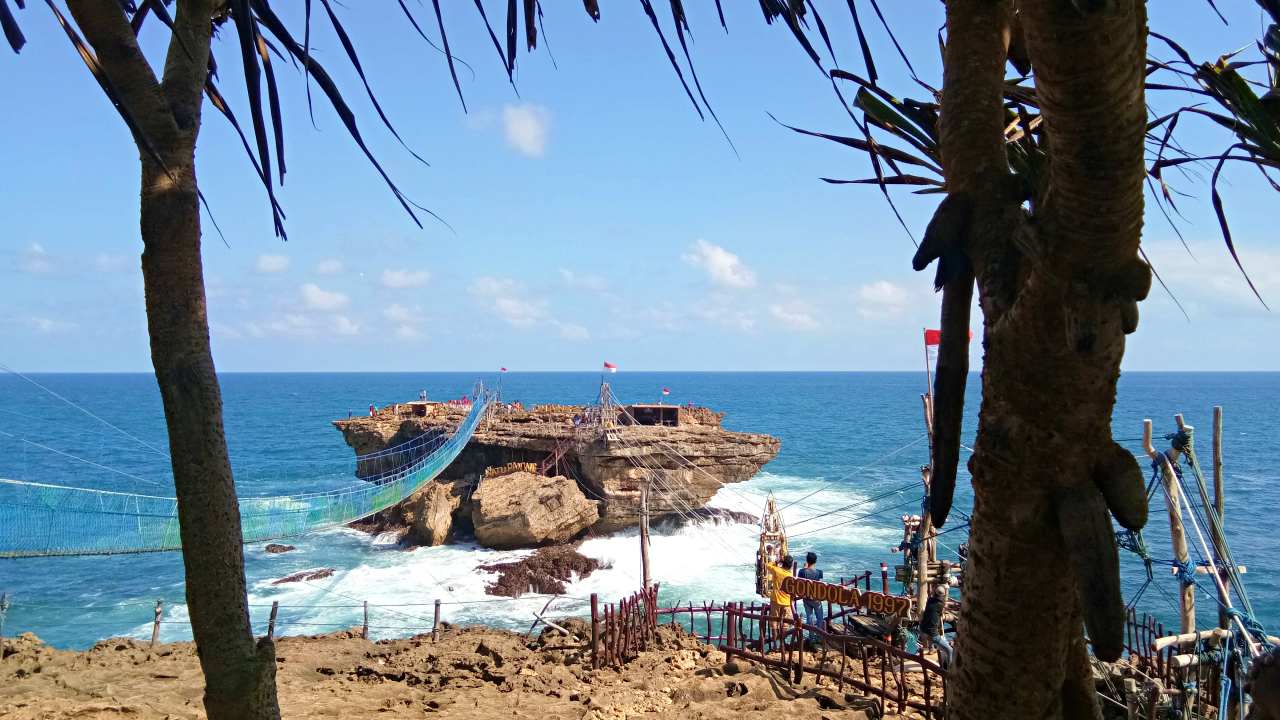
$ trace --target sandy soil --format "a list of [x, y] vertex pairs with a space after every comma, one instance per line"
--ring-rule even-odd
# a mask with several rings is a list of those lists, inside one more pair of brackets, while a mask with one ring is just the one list
[[[277, 640], [279, 698], [284, 718], [388, 718], [409, 717], [621, 720], [628, 718], [727, 720], [806, 718], [836, 720], [856, 720], [876, 716], [856, 709], [860, 699], [808, 680], [797, 686], [752, 664], [726, 664], [724, 655], [674, 628], [661, 628], [659, 647], [635, 659], [623, 670], [591, 670], [578, 648], [581, 642], [548, 629], [527, 642], [522, 635], [486, 628], [447, 628], [436, 643], [427, 635], [401, 640], [369, 642], [349, 632], [313, 637], [288, 637]], [[192, 643], [167, 644], [151, 649], [133, 640], [105, 640], [87, 652], [55, 651], [30, 634], [7, 639], [0, 667], [0, 719], [201, 718], [203, 685]], [[581, 621], [571, 621], [567, 629], [581, 634]]]

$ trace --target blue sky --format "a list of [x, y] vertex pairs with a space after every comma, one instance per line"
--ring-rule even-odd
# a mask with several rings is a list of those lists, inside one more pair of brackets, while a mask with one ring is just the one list
[[[320, 99], [311, 127], [299, 74], [283, 66], [288, 174], [280, 196], [288, 215], [289, 242], [275, 240], [263, 194], [229, 126], [208, 107], [199, 150], [198, 177], [228, 244], [205, 225], [204, 255], [215, 358], [222, 371], [305, 370], [595, 369], [606, 358], [626, 369], [914, 369], [920, 364], [919, 328], [937, 325], [931, 273], [910, 272], [912, 245], [874, 188], [826, 185], [818, 177], [866, 177], [866, 159], [829, 143], [792, 134], [769, 119], [849, 135], [853, 128], [825, 82], [782, 26], [766, 27], [753, 3], [726, 3], [730, 33], [720, 31], [711, 2], [691, 9], [694, 58], [703, 87], [741, 154], [737, 158], [715, 126], [694, 114], [637, 2], [608, 4], [600, 24], [592, 24], [577, 2], [545, 3], [550, 47], [520, 56], [515, 94], [469, 1], [444, 2], [454, 52], [475, 69], [459, 68], [470, 113], [463, 114], [441, 57], [413, 34], [391, 1], [369, 10], [339, 7], [379, 98], [409, 145], [432, 164], [418, 164], [379, 125], [322, 17], [315, 18], [317, 56], [334, 69], [376, 153], [405, 192], [446, 219], [455, 231], [429, 221], [421, 231], [410, 222]], [[126, 131], [44, 8], [34, 4], [19, 14], [30, 42], [20, 56], [0, 53], [0, 127], [6, 170], [0, 182], [0, 361], [27, 371], [144, 371], [149, 369], [137, 230], [137, 153]], [[1190, 323], [1159, 290], [1142, 307], [1142, 327], [1129, 341], [1128, 369], [1274, 369], [1276, 317], [1252, 299], [1221, 245], [1205, 190], [1185, 184], [1197, 197], [1182, 200], [1190, 256], [1151, 204], [1144, 245], [1190, 314]], [[1280, 304], [1280, 257], [1270, 214], [1277, 197], [1252, 174], [1236, 171], [1227, 199], [1237, 243], [1265, 298]], [[1204, 3], [1154, 3], [1152, 25], [1183, 38], [1195, 56], [1208, 58], [1257, 37], [1257, 17], [1251, 7], [1224, 28]], [[923, 77], [936, 80], [940, 3], [888, 3], [889, 17]], [[862, 71], [844, 2], [825, 2], [823, 7], [843, 66]], [[224, 93], [242, 110], [234, 34], [216, 41]], [[887, 87], [911, 91], [885, 35], [871, 27]], [[902, 195], [899, 203], [914, 233], [922, 232], [934, 201]], [[1186, 139], [1216, 150], [1216, 136], [1192, 128]], [[143, 35], [154, 58], [164, 37], [153, 27]], [[435, 26], [430, 8], [410, 3], [426, 29]]]

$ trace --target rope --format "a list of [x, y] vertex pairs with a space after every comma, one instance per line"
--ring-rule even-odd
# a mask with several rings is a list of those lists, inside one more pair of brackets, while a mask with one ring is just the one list
[[161, 483], [121, 470], [104, 465], [57, 449], [13, 434], [5, 431], [0, 431], [0, 434], [23, 443], [48, 451], [91, 466], [127, 477], [149, 485], [160, 487]]
[[0, 362], [0, 370], [13, 374], [52, 396], [92, 418], [113, 429], [155, 453], [168, 458], [169, 454], [106, 420], [48, 388], [31, 378]]

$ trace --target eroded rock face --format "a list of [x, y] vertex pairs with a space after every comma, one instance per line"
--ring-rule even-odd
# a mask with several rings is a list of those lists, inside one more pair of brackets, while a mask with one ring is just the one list
[[563, 476], [548, 477], [526, 472], [515, 473], [482, 479], [471, 497], [471, 517], [476, 537], [480, 543], [490, 548], [507, 549], [566, 542], [598, 521], [597, 501], [587, 499], [576, 483]]
[[[438, 478], [467, 488], [480, 481], [485, 469], [514, 461], [545, 463], [549, 472], [573, 477], [587, 496], [600, 500], [596, 531], [607, 532], [637, 524], [641, 484], [655, 475], [648, 468], [662, 468], [651, 496], [651, 512], [655, 518], [703, 507], [722, 485], [747, 480], [778, 454], [779, 440], [767, 435], [727, 431], [721, 426], [722, 414], [703, 408], [680, 407], [678, 426], [615, 425], [610, 431], [574, 423], [574, 417], [586, 415], [586, 407], [550, 406], [529, 410], [507, 404], [482, 423], [458, 458]], [[373, 453], [425, 434], [450, 434], [465, 417], [466, 408], [441, 404], [425, 406], [420, 417], [407, 405], [387, 407], [372, 417], [357, 417], [334, 422], [356, 454]], [[376, 475], [398, 459], [392, 458], [364, 464], [356, 469], [361, 478]], [[454, 524], [471, 515], [465, 502], [454, 514]]]
[[454, 514], [462, 504], [464, 489], [461, 483], [436, 480], [429, 483], [405, 503], [405, 521], [409, 529], [406, 539], [413, 544], [431, 546], [443, 545], [449, 539], [454, 523]]

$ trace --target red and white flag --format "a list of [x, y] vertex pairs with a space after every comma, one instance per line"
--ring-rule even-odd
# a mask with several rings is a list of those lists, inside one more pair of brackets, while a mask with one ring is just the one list
[[669, 388], [663, 386], [662, 391], [662, 395], [665, 396], [669, 396], [670, 392]]
[[500, 370], [500, 372], [504, 373], [508, 372], [508, 369], [505, 367], [501, 367]]
[[616, 373], [617, 369], [617, 366], [607, 361], [603, 362], [603, 369], [611, 373]]

